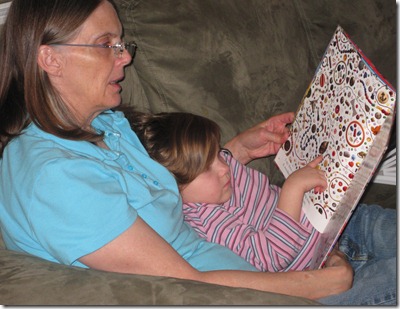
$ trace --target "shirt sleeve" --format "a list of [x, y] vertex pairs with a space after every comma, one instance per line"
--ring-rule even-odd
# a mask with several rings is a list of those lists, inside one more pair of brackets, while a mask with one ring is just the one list
[[[318, 238], [318, 233], [316, 230], [306, 226], [294, 220], [284, 212], [278, 209], [275, 209], [269, 221], [263, 229], [255, 229], [249, 228], [243, 231], [242, 238], [243, 241], [241, 250], [244, 257], [259, 269], [263, 271], [273, 271], [302, 270], [308, 267], [311, 260], [315, 245]], [[243, 228], [239, 226], [239, 231]]]
[[59, 158], [47, 162], [38, 174], [32, 189], [32, 197], [28, 215], [33, 235], [45, 250], [61, 263], [72, 264], [80, 258], [100, 248], [118, 236], [135, 222], [137, 215], [136, 210], [129, 205], [123, 187], [123, 183], [116, 172], [99, 161], [82, 158]]
[[280, 188], [270, 184], [268, 178], [263, 174], [253, 169], [247, 168], [227, 154], [226, 159], [231, 169], [233, 193], [231, 199], [223, 205], [201, 204], [184, 204], [185, 219], [197, 232], [201, 236], [212, 242], [218, 243], [229, 248], [249, 262], [261, 271], [282, 271], [292, 269], [302, 269], [306, 268], [312, 256], [318, 234], [304, 218], [300, 223], [296, 221], [283, 211], [276, 208], [279, 197]]

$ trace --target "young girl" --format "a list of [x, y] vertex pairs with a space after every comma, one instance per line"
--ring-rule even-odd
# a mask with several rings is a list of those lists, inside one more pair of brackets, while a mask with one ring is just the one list
[[125, 111], [127, 117], [150, 156], [169, 169], [177, 181], [183, 201], [184, 220], [194, 228], [200, 236], [210, 241], [225, 246], [248, 261], [260, 270], [270, 272], [306, 269], [310, 263], [319, 234], [310, 224], [301, 210], [304, 193], [312, 189], [318, 191], [325, 190], [327, 184], [324, 172], [316, 168], [322, 157], [319, 157], [303, 168], [290, 175], [281, 189], [277, 186], [270, 184], [267, 176], [236, 161], [228, 151], [220, 148], [220, 129], [216, 123], [206, 118], [187, 113], [163, 113], [152, 115]]

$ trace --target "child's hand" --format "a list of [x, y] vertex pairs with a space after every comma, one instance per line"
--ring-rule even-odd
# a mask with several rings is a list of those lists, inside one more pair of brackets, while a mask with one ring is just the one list
[[288, 178], [285, 183], [285, 185], [287, 181], [292, 186], [293, 186], [299, 190], [301, 189], [304, 194], [314, 188], [314, 193], [322, 193], [327, 187], [327, 182], [325, 172], [317, 168], [318, 164], [323, 160], [322, 156], [318, 156], [318, 157], [302, 168], [292, 173]]
[[322, 156], [319, 156], [304, 167], [294, 172], [288, 177], [283, 185], [278, 203], [277, 208], [282, 210], [291, 216], [294, 220], [299, 221], [300, 219], [301, 210], [304, 194], [312, 189], [317, 193], [323, 192], [327, 187], [327, 180], [324, 172], [316, 167], [322, 160]]

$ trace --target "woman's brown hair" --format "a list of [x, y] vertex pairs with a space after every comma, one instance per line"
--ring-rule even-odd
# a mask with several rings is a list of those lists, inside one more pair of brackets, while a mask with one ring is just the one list
[[33, 122], [44, 131], [63, 138], [78, 140], [98, 141], [102, 136], [92, 132], [86, 131], [79, 126], [76, 119], [68, 109], [60, 96], [51, 84], [46, 72], [41, 69], [37, 62], [39, 46], [66, 42], [74, 37], [78, 32], [80, 27], [94, 10], [105, 0], [13, 0], [9, 10], [7, 18], [1, 33], [0, 64], [0, 158], [9, 141], [20, 133], [29, 123]]
[[207, 170], [214, 160], [220, 149], [220, 129], [218, 125], [211, 120], [201, 116], [188, 113], [181, 113], [177, 112], [171, 113], [148, 114], [136, 112], [124, 112], [130, 123], [132, 128], [137, 134], [139, 138], [151, 157], [163, 165], [172, 172], [178, 184], [181, 188], [195, 179], [201, 173]]

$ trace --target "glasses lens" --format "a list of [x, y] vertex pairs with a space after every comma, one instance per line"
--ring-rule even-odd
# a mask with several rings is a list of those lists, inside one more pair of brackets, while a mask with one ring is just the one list
[[134, 42], [130, 42], [125, 44], [125, 48], [129, 53], [133, 58], [136, 52], [137, 46]]

